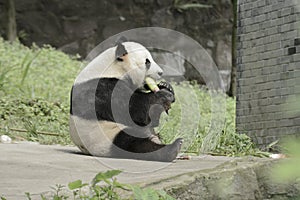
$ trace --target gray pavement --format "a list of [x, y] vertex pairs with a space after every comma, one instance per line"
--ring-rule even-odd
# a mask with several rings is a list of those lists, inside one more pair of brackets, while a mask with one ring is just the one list
[[216, 157], [204, 155], [205, 156], [194, 157], [190, 160], [177, 160], [171, 163], [167, 163], [147, 161], [121, 159], [103, 158], [99, 158], [90, 156], [82, 155], [79, 150], [75, 147], [52, 145], [42, 145], [27, 143], [19, 143], [17, 144], [0, 144], [0, 196], [2, 195], [8, 199], [25, 199], [24, 192], [30, 192], [34, 196], [51, 190], [50, 187], [56, 184], [66, 185], [70, 182], [79, 179], [89, 183], [98, 172], [113, 169], [119, 169], [123, 171], [117, 178], [121, 183], [133, 183], [143, 185], [149, 184], [181, 174], [189, 172], [215, 168], [219, 165], [234, 158], [226, 157]]

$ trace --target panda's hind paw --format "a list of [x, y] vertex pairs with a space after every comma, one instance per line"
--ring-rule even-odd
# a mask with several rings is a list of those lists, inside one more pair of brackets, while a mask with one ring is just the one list
[[175, 160], [181, 149], [181, 147], [184, 141], [182, 138], [177, 138], [179, 139], [176, 139], [173, 143], [168, 145], [168, 149], [167, 151], [168, 157], [167, 155], [166, 161], [170, 162], [174, 160]]

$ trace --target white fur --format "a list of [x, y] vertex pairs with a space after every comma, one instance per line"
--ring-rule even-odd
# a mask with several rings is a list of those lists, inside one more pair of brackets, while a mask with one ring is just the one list
[[83, 153], [88, 154], [95, 155], [93, 156], [109, 157], [111, 156], [110, 151], [114, 137], [122, 130], [127, 127], [113, 122], [105, 121], [98, 121], [86, 120], [76, 116], [71, 115], [70, 120], [69, 119], [71, 138], [75, 144]]
[[[98, 56], [91, 62], [86, 66], [84, 70], [80, 73], [76, 80], [76, 84], [82, 82], [95, 78], [104, 77], [112, 77], [121, 79], [129, 75], [130, 77], [137, 86], [141, 86], [146, 76], [151, 77], [156, 80], [160, 78], [159, 74], [163, 72], [163, 71], [159, 66], [153, 59], [149, 51], [145, 47], [138, 43], [132, 42], [125, 42], [121, 44], [124, 45], [128, 53], [123, 59], [125, 60], [122, 62], [116, 60], [115, 55], [116, 47], [109, 48]], [[150, 69], [148, 71], [145, 64], [147, 58], [151, 63]]]
[[[128, 53], [128, 54], [122, 57], [123, 61], [116, 61], [115, 55], [116, 47], [109, 48], [98, 56], [86, 66], [78, 76], [76, 80], [76, 84], [81, 83], [96, 78], [106, 77], [109, 78], [117, 78], [121, 79], [129, 75], [131, 79], [138, 87], [142, 85], [146, 76], [149, 76], [156, 80], [160, 78], [159, 74], [163, 72], [161, 68], [155, 63], [149, 51], [143, 45], [133, 42], [122, 43]], [[125, 128], [125, 126], [112, 122], [106, 121], [96, 121], [86, 120], [71, 114], [69, 123], [70, 125], [70, 133], [72, 141], [80, 148], [83, 153], [99, 156], [110, 157], [112, 142], [114, 138], [119, 132]], [[148, 71], [145, 64], [145, 63], [147, 58], [152, 63]]]

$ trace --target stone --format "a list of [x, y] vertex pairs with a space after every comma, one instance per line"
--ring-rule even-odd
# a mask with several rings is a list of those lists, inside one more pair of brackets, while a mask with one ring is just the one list
[[74, 41], [74, 42], [69, 43], [62, 46], [58, 48], [60, 50], [64, 52], [74, 53], [78, 52], [80, 47], [78, 41]]
[[223, 83], [223, 88], [226, 92], [229, 91], [231, 79], [231, 70], [219, 70], [220, 75]]
[[9, 136], [5, 135], [1, 135], [0, 140], [2, 143], [11, 143], [12, 141], [12, 140]]
[[173, 1], [174, 0], [157, 0], [158, 5], [161, 6], [165, 7], [170, 6], [172, 5]]
[[295, 46], [300, 45], [300, 38], [296, 38], [295, 40], [294, 38], [294, 44]]
[[167, 52], [163, 52], [157, 53], [158, 52], [153, 52], [152, 54], [153, 58], [162, 68], [164, 72], [164, 77], [183, 77], [186, 71], [184, 66], [185, 60], [183, 59], [183, 55], [179, 52], [175, 52], [171, 53]]
[[152, 25], [152, 26], [165, 27], [163, 28], [175, 29], [176, 27], [176, 21], [174, 17], [169, 11], [168, 9], [164, 8], [161, 9], [156, 11], [152, 17], [151, 19]]
[[215, 48], [215, 44], [212, 40], [208, 40], [207, 43], [207, 47], [213, 48], [214, 46]]
[[219, 69], [226, 69], [231, 68], [232, 64], [231, 44], [227, 44], [229, 43], [222, 40], [221, 40], [217, 42], [216, 57], [216, 63]]
[[65, 19], [63, 23], [64, 31], [69, 37], [73, 39], [78, 38], [84, 38], [89, 37], [94, 34], [96, 29], [97, 29], [97, 23], [91, 19], [87, 20], [82, 20], [78, 18], [77, 20], [71, 19], [72, 20], [67, 20]]
[[127, 30], [135, 28], [135, 26], [131, 21], [130, 19], [126, 18], [128, 20], [122, 21], [119, 17], [117, 18], [108, 20], [102, 25], [104, 26], [102, 30], [102, 34], [103, 38], [109, 38], [111, 36]]
[[[218, 40], [224, 40], [231, 35], [232, 17], [232, 8], [230, 0], [211, 0], [208, 4], [214, 5], [220, 14], [217, 15], [209, 9], [205, 9], [191, 8], [180, 13], [173, 6], [173, 0], [139, 0], [129, 1], [125, 3], [121, 0], [115, 0], [111, 1], [105, 0], [101, 1], [97, 0], [84, 1], [78, 0], [66, 0], [62, 1], [56, 0], [43, 1], [35, 0], [23, 0], [16, 2], [17, 27], [19, 31], [26, 34], [27, 38], [21, 38], [22, 43], [31, 46], [33, 41], [38, 45], [49, 44], [57, 48], [62, 48], [67, 53], [75, 54], [79, 53], [83, 58], [88, 54], [91, 48], [96, 46], [105, 39], [117, 33], [138, 27], [152, 26], [156, 26], [168, 28], [176, 30], [190, 36], [205, 47], [210, 47], [214, 60], [217, 53], [215, 48]], [[6, 21], [5, 5], [0, 2], [0, 35], [5, 37]]]
[[296, 47], [292, 47], [288, 48], [288, 55], [292, 55], [296, 53]]

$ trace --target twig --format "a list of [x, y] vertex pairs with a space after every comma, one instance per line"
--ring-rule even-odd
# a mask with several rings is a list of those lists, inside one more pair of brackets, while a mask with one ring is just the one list
[[207, 152], [205, 153], [213, 156], [229, 156], [225, 154], [226, 153], [212, 152]]
[[[52, 136], [57, 136], [62, 137], [62, 135], [56, 133], [48, 132], [40, 131], [36, 131], [37, 134]], [[8, 127], [9, 130], [20, 132], [29, 132], [25, 129], [13, 128], [10, 128]], [[5, 129], [5, 128], [0, 126], [0, 129]]]

